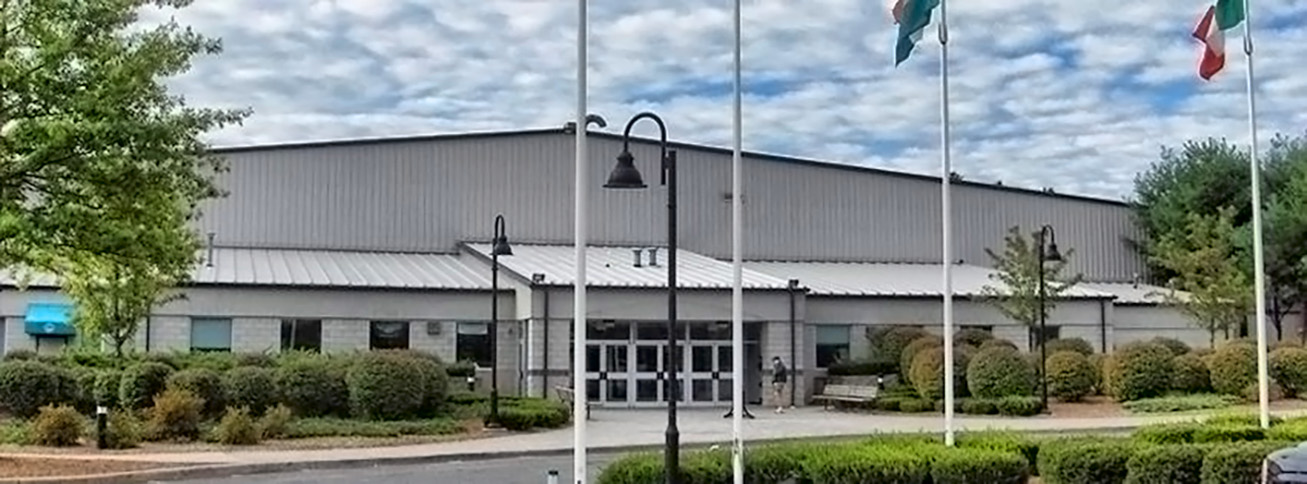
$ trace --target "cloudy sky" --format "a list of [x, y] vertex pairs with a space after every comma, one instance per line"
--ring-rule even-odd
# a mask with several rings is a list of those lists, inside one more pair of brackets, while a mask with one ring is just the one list
[[[576, 4], [575, 0], [201, 0], [175, 15], [179, 21], [224, 41], [224, 54], [199, 60], [192, 71], [172, 83], [196, 105], [253, 108], [246, 125], [213, 134], [214, 144], [231, 145], [559, 126], [574, 116]], [[1205, 0], [1098, 1], [1074, 0], [956, 0], [949, 3], [954, 170], [971, 180], [1114, 198], [1128, 195], [1135, 174], [1156, 160], [1160, 147], [1207, 135], [1248, 142], [1243, 56], [1238, 38], [1231, 39], [1227, 68], [1211, 83], [1196, 76], [1199, 43], [1188, 35], [1209, 3]], [[932, 30], [905, 65], [893, 68], [894, 29], [886, 0], [744, 0], [744, 148], [927, 174], [939, 174], [939, 49]], [[671, 138], [729, 147], [731, 128], [731, 0], [591, 0], [590, 9], [589, 109], [620, 125], [638, 110], [653, 109], [668, 121]], [[1261, 139], [1277, 133], [1301, 134], [1307, 126], [1307, 50], [1307, 1], [1253, 0]]]

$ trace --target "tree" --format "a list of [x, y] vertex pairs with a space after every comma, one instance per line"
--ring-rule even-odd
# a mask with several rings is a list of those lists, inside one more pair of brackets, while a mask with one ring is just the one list
[[125, 345], [133, 340], [141, 322], [151, 313], [154, 307], [181, 297], [180, 293], [169, 291], [182, 281], [177, 274], [163, 272], [153, 264], [127, 263], [107, 259], [93, 262], [70, 265], [65, 272], [63, 289], [78, 303], [74, 321], [82, 334], [96, 337], [112, 345], [115, 356], [123, 357]]
[[[1039, 231], [1027, 236], [1019, 226], [1012, 226], [1005, 238], [1004, 252], [1000, 255], [987, 248], [986, 252], [993, 262], [993, 267], [997, 272], [990, 275], [991, 280], [998, 282], [997, 286], [986, 285], [982, 288], [983, 300], [990, 302], [1004, 315], [1027, 326], [1033, 339], [1033, 332], [1040, 320], [1040, 301], [1039, 277], [1041, 269], [1038, 252]], [[1041, 264], [1045, 282], [1043, 291], [1044, 305], [1043, 315], [1046, 319], [1055, 307], [1057, 298], [1083, 280], [1082, 273], [1063, 278], [1062, 274], [1075, 250], [1066, 248], [1062, 253], [1062, 260]]]
[[[1307, 299], [1307, 272], [1302, 264], [1307, 255], [1307, 143], [1303, 139], [1277, 136], [1272, 142], [1267, 158], [1267, 177], [1275, 188], [1266, 198], [1264, 242], [1268, 300], [1271, 322], [1277, 333], [1277, 339], [1283, 339], [1283, 322], [1285, 317]], [[1251, 228], [1238, 238], [1242, 254], [1251, 254]], [[1247, 255], [1242, 263], [1251, 279], [1252, 255]]]
[[1175, 304], [1194, 319], [1196, 325], [1209, 332], [1209, 344], [1214, 347], [1216, 333], [1242, 323], [1252, 303], [1250, 281], [1239, 266], [1234, 244], [1234, 209], [1224, 208], [1215, 217], [1195, 213], [1189, 215], [1186, 233], [1166, 235], [1157, 245], [1157, 253], [1153, 261], [1176, 275], [1168, 286], [1188, 293], [1184, 296], [1171, 291], [1158, 292], [1171, 304]]
[[199, 216], [198, 205], [202, 200], [222, 195], [213, 178], [226, 168], [199, 137], [207, 132], [242, 120], [249, 111], [189, 108], [181, 97], [169, 94], [163, 81], [187, 70], [196, 55], [219, 53], [221, 44], [170, 21], [150, 28], [136, 21], [143, 8], [184, 8], [190, 0], [58, 0], [30, 1], [0, 0], [0, 119], [0, 267], [24, 267], [51, 273], [78, 268], [82, 272], [92, 272], [113, 263], [135, 268], [154, 263], [159, 272], [174, 274], [192, 258], [177, 255], [196, 246], [198, 237], [186, 226]]

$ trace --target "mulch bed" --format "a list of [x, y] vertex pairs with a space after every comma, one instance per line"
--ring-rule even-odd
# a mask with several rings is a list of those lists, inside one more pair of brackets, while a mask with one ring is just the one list
[[77, 476], [136, 471], [160, 468], [167, 465], [155, 463], [122, 461], [104, 459], [98, 460], [51, 458], [26, 458], [0, 457], [0, 478], [33, 477]]

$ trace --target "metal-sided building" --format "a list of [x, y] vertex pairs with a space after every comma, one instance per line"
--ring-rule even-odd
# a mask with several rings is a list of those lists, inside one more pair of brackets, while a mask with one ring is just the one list
[[[221, 149], [232, 169], [219, 180], [230, 196], [205, 204], [201, 230], [213, 240], [183, 300], [158, 308], [138, 336], [136, 347], [150, 351], [279, 351], [290, 348], [339, 351], [400, 347], [433, 351], [445, 359], [492, 365], [490, 240], [495, 216], [503, 213], [514, 254], [501, 257], [497, 364], [502, 392], [547, 396], [572, 381], [574, 134], [562, 128], [521, 131], [247, 147]], [[780, 355], [796, 373], [798, 404], [811, 392], [812, 379], [836, 358], [860, 356], [867, 349], [866, 329], [884, 324], [941, 329], [939, 178], [756, 153], [744, 154], [744, 194], [730, 193], [731, 152], [718, 148], [676, 143], [680, 169], [679, 334], [683, 400], [692, 405], [729, 405], [731, 382], [731, 198], [743, 197], [745, 354], [748, 401], [763, 402], [771, 357]], [[1076, 250], [1068, 268], [1090, 280], [1067, 293], [1049, 320], [1051, 337], [1083, 337], [1102, 350], [1135, 339], [1169, 335], [1202, 346], [1208, 339], [1175, 309], [1159, 304], [1158, 288], [1132, 283], [1146, 267], [1127, 241], [1135, 235], [1127, 206], [1118, 202], [959, 181], [954, 187], [956, 321], [959, 326], [982, 328], [1025, 346], [1028, 331], [975, 298], [992, 280], [986, 248], [1000, 249], [1010, 226], [1032, 231], [1051, 223], [1060, 248]], [[666, 308], [665, 188], [609, 191], [602, 187], [623, 144], [617, 135], [590, 133], [588, 182], [581, 188], [590, 201], [586, 370], [590, 400], [612, 407], [653, 406], [662, 401]], [[17, 292], [11, 281], [0, 293], [2, 349], [56, 350], [77, 337], [67, 318], [74, 309], [46, 277]], [[659, 148], [647, 139], [631, 143], [638, 168], [655, 173]]]

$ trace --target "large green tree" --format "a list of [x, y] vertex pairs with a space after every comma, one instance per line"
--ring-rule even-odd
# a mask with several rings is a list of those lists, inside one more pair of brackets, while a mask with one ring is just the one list
[[992, 304], [1004, 315], [1027, 326], [1030, 330], [1032, 343], [1034, 339], [1033, 333], [1040, 319], [1040, 293], [1039, 278], [1042, 269], [1045, 282], [1043, 289], [1043, 315], [1046, 319], [1055, 307], [1057, 298], [1083, 280], [1083, 274], [1063, 275], [1064, 271], [1075, 249], [1061, 248], [1061, 261], [1039, 263], [1039, 231], [1027, 235], [1020, 226], [1012, 226], [1004, 240], [1003, 253], [997, 253], [990, 249], [986, 249], [996, 271], [990, 277], [997, 285], [987, 285], [982, 288], [982, 299]]
[[[143, 9], [173, 9], [187, 7], [189, 0], [0, 0], [0, 266], [50, 273], [58, 277], [80, 306], [94, 307], [85, 297], [98, 282], [144, 276], [169, 285], [185, 279], [195, 263], [200, 241], [192, 226], [202, 200], [222, 195], [213, 179], [226, 168], [202, 138], [205, 133], [242, 120], [249, 111], [194, 108], [169, 91], [164, 81], [186, 71], [197, 56], [219, 53], [221, 43], [171, 22], [145, 26], [138, 18]], [[141, 299], [156, 301], [153, 291], [143, 291]]]
[[1250, 281], [1239, 266], [1239, 258], [1234, 249], [1234, 210], [1226, 207], [1213, 216], [1192, 213], [1187, 216], [1186, 231], [1179, 233], [1167, 234], [1159, 241], [1153, 261], [1175, 275], [1167, 284], [1173, 290], [1185, 291], [1183, 295], [1163, 290], [1160, 294], [1192, 317], [1196, 325], [1209, 332], [1209, 343], [1214, 346], [1217, 332], [1229, 330], [1244, 321], [1253, 301]]

